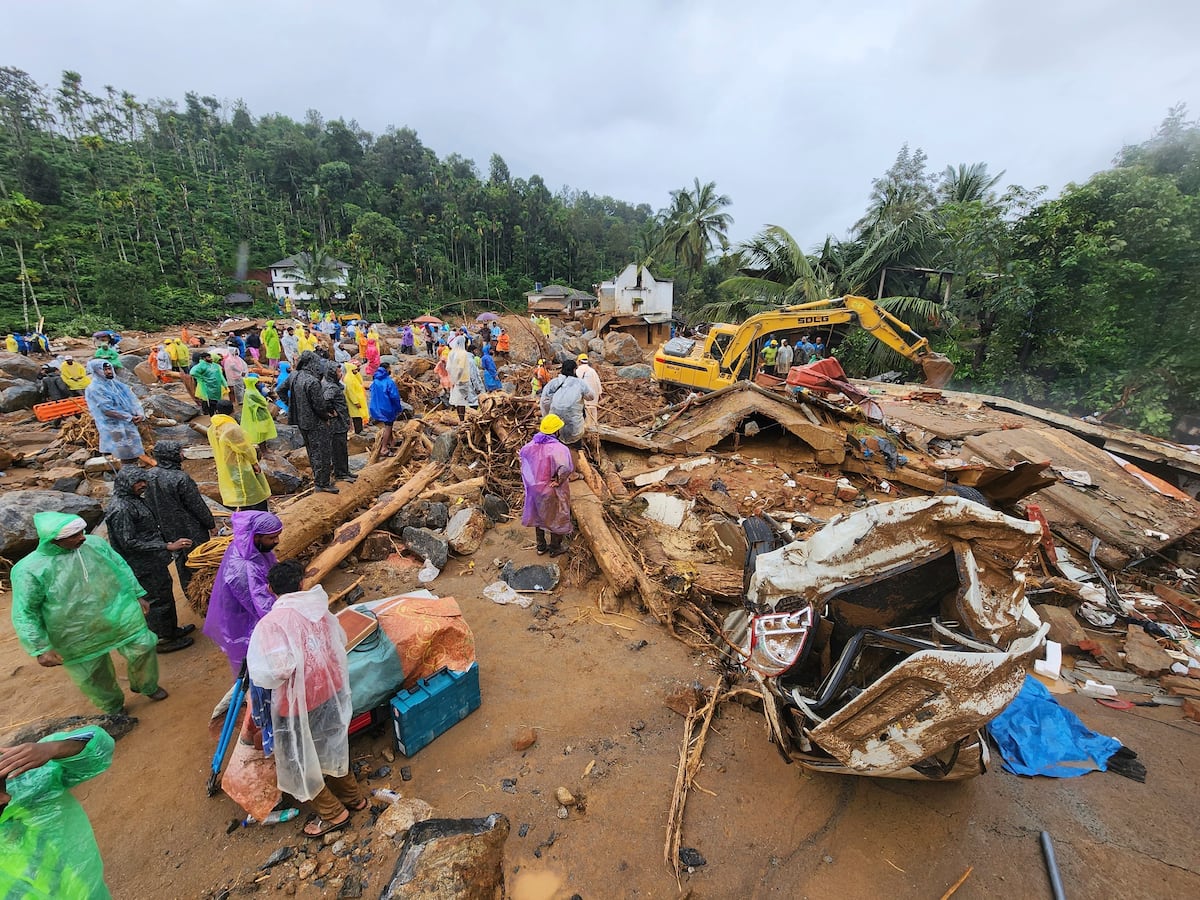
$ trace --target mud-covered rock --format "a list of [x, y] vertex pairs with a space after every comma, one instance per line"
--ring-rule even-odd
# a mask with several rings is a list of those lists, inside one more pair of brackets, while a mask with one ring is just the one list
[[478, 550], [491, 522], [485, 513], [477, 507], [468, 507], [460, 510], [451, 517], [445, 528], [446, 539], [451, 549], [458, 555], [471, 555]]
[[304, 447], [303, 435], [297, 427], [281, 423], [276, 423], [277, 437], [268, 444], [273, 448], [281, 448], [286, 452], [300, 449]]
[[413, 824], [403, 845], [395, 868], [380, 900], [410, 900], [439, 897], [488, 898], [505, 896], [504, 869], [504, 848], [510, 829], [509, 820], [497, 812], [484, 819], [429, 819]]
[[408, 505], [389, 520], [386, 527], [395, 534], [402, 534], [405, 528], [411, 527], [428, 529], [432, 531], [439, 531], [444, 528], [449, 520], [448, 504], [440, 501], [422, 500], [416, 500]]
[[616, 375], [621, 378], [631, 380], [649, 380], [652, 376], [652, 368], [648, 365], [639, 363], [639, 364], [623, 366], [617, 369]]
[[433, 815], [433, 809], [426, 801], [416, 798], [403, 798], [391, 804], [381, 813], [374, 826], [375, 831], [389, 837], [402, 836], [409, 831], [416, 822], [428, 819]]
[[0, 371], [15, 379], [35, 382], [41, 369], [41, 364], [21, 354], [0, 351]]
[[633, 336], [622, 332], [613, 332], [607, 334], [604, 338], [603, 353], [606, 361], [618, 366], [625, 366], [637, 364], [643, 362], [644, 353], [641, 347]]
[[283, 495], [296, 493], [302, 488], [303, 480], [300, 473], [294, 465], [277, 452], [269, 452], [261, 457], [259, 463], [262, 473], [266, 477], [273, 495]]
[[502, 498], [494, 494], [484, 494], [482, 500], [482, 508], [484, 512], [493, 523], [502, 521], [510, 514], [510, 508], [507, 502]]

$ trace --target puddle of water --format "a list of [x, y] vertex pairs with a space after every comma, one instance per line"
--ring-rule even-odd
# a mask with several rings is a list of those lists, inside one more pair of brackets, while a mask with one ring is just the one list
[[513, 879], [510, 885], [511, 900], [552, 900], [563, 884], [563, 878], [554, 872], [543, 870], [530, 870], [522, 868]]

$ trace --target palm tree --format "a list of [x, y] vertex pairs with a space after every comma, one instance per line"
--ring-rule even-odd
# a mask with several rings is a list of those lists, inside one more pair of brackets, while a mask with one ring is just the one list
[[837, 286], [833, 277], [820, 263], [814, 263], [785, 228], [769, 224], [764, 230], [738, 247], [743, 259], [737, 274], [721, 283], [721, 289], [745, 296], [757, 298], [769, 306], [795, 304], [820, 300], [837, 294]]
[[310, 295], [323, 305], [329, 302], [343, 287], [341, 280], [342, 274], [333, 257], [319, 241], [314, 240], [311, 249], [296, 254], [294, 258], [295, 262], [291, 274], [298, 280], [297, 289]]
[[732, 216], [722, 210], [732, 203], [727, 195], [718, 194], [715, 182], [701, 183], [695, 177], [693, 189], [683, 188], [671, 192], [672, 204], [668, 213], [663, 243], [690, 270], [683, 296], [688, 294], [693, 276], [702, 270], [707, 259], [718, 245], [724, 252], [729, 246], [727, 232], [733, 221]]
[[948, 165], [943, 171], [937, 193], [939, 199], [943, 202], [963, 203], [987, 200], [992, 190], [999, 182], [1005, 173], [1003, 170], [993, 177], [989, 173], [987, 163], [980, 162], [971, 165], [959, 164], [957, 168]]

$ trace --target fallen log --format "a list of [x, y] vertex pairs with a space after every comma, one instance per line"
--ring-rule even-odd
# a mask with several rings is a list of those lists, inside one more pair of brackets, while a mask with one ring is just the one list
[[421, 499], [429, 499], [445, 501], [451, 501], [461, 498], [467, 498], [474, 495], [477, 500], [481, 495], [486, 486], [486, 477], [480, 476], [448, 485], [434, 483], [422, 492]]
[[576, 469], [594, 494], [602, 501], [611, 499], [611, 493], [603, 481], [589, 462], [585, 453], [579, 449], [573, 449], [572, 454]]
[[299, 556], [313, 543], [320, 540], [330, 533], [357, 508], [369, 505], [389, 487], [412, 452], [420, 424], [414, 420], [406, 425], [403, 442], [394, 457], [387, 458], [377, 465], [369, 465], [360, 471], [356, 483], [341, 486], [338, 494], [317, 493], [281, 512], [284, 528], [276, 553], [278, 559], [282, 560]]
[[442, 472], [443, 464], [430, 461], [404, 485], [387, 499], [376, 503], [359, 516], [338, 528], [328, 545], [311, 561], [304, 574], [304, 588], [309, 588], [318, 583], [356, 548], [360, 542], [378, 526], [394, 515], [415, 498]]
[[571, 507], [581, 532], [591, 548], [591, 552], [613, 593], [616, 609], [605, 609], [606, 612], [619, 611], [621, 601], [624, 595], [633, 591], [637, 582], [637, 574], [640, 570], [626, 552], [624, 546], [608, 526], [600, 500], [584, 480], [571, 480], [570, 485]]
[[628, 491], [621, 476], [600, 442], [598, 440], [595, 453], [598, 468], [606, 484], [614, 498], [623, 498], [628, 496]]

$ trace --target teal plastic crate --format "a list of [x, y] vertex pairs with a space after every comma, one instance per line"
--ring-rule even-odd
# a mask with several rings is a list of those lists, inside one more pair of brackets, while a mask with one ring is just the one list
[[480, 706], [481, 698], [477, 663], [473, 663], [466, 672], [456, 672], [443, 668], [427, 679], [420, 679], [411, 690], [402, 690], [390, 701], [395, 748], [404, 756], [410, 757]]

